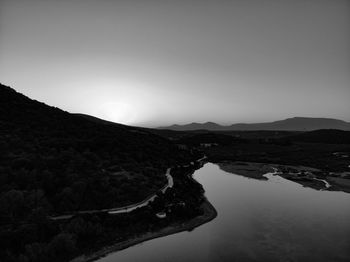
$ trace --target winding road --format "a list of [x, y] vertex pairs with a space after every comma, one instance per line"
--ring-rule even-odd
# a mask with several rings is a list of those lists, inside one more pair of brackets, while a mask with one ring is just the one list
[[[167, 184], [158, 191], [155, 193], [147, 197], [143, 200], [134, 204], [121, 207], [112, 208], [106, 209], [91, 210], [77, 211], [73, 213], [63, 215], [55, 216], [51, 216], [50, 219], [55, 220], [63, 220], [72, 218], [74, 215], [83, 214], [92, 214], [96, 213], [107, 212], [110, 214], [115, 214], [128, 213], [138, 208], [146, 206], [156, 198], [157, 194], [157, 192], [162, 191], [160, 192], [165, 193], [168, 188], [172, 188], [174, 184], [172, 176], [170, 174], [171, 168], [168, 168], [165, 175], [166, 176], [168, 181]], [[200, 162], [207, 158], [205, 156], [195, 161]], [[190, 165], [185, 165], [182, 167], [187, 167]], [[192, 165], [195, 162], [191, 162]]]

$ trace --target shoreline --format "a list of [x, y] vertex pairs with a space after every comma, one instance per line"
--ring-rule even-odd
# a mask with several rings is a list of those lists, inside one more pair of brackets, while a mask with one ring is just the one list
[[231, 173], [237, 175], [259, 180], [267, 180], [267, 178], [263, 176], [268, 172], [274, 171], [273, 170], [269, 164], [263, 163], [254, 162], [238, 161], [222, 161], [224, 162], [220, 162], [214, 163], [218, 165], [220, 169], [228, 173]]
[[[293, 169], [299, 172], [303, 171], [314, 172], [320, 172], [321, 170], [313, 167], [309, 167], [300, 165], [289, 165], [270, 163], [266, 163], [243, 161], [224, 161], [215, 163], [225, 172], [231, 173], [249, 178], [260, 180], [267, 180], [264, 176], [269, 168], [276, 168], [279, 170], [282, 168], [286, 168]], [[316, 190], [331, 191], [340, 191], [350, 193], [350, 183], [346, 180], [344, 178], [345, 182], [337, 184], [337, 178], [326, 176], [322, 180], [316, 177], [299, 177], [292, 173], [287, 173], [279, 172], [278, 175], [285, 179], [292, 181], [301, 185], [305, 187], [311, 188]]]
[[71, 260], [71, 262], [91, 262], [106, 256], [109, 254], [125, 249], [143, 242], [162, 237], [186, 231], [191, 231], [197, 227], [209, 222], [216, 218], [218, 213], [212, 204], [205, 198], [204, 202], [200, 205], [204, 213], [184, 223], [180, 224], [173, 223], [155, 232], [148, 232], [137, 237], [120, 242], [103, 248], [91, 254], [87, 255], [82, 255]]

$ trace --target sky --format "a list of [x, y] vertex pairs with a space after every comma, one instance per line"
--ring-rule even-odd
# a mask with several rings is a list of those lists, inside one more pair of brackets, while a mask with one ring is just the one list
[[211, 121], [223, 124], [242, 122], [265, 122], [297, 116], [338, 118], [350, 122], [350, 0], [177, 0], [0, 0], [0, 82], [32, 98], [73, 113], [82, 113], [121, 123], [148, 127]]

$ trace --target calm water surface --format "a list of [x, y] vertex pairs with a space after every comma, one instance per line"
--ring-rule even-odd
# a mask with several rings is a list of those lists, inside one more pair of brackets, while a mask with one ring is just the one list
[[157, 262], [202, 261], [350, 261], [350, 194], [338, 192], [317, 191], [300, 185], [277, 176], [269, 176], [269, 181], [260, 181], [224, 172], [216, 165], [209, 163], [195, 172], [194, 178], [202, 184], [208, 199], [218, 211], [218, 217], [212, 221], [190, 232], [184, 232], [148, 241], [118, 252], [109, 255], [99, 260], [99, 262], [126, 261], [135, 262], [153, 261]]

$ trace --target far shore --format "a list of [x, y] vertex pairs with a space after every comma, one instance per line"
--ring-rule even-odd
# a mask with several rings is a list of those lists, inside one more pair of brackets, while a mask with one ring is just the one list
[[148, 232], [139, 236], [120, 242], [114, 244], [106, 247], [91, 254], [82, 255], [70, 261], [72, 262], [89, 262], [94, 261], [114, 252], [119, 251], [138, 244], [152, 239], [163, 237], [169, 235], [178, 233], [186, 231], [192, 231], [193, 229], [211, 221], [217, 216], [217, 211], [206, 198], [201, 205], [201, 209], [203, 210], [203, 214], [192, 219], [184, 223], [175, 223], [171, 224], [166, 227], [154, 232]]
[[250, 162], [236, 161], [228, 161], [230, 162], [224, 161], [226, 162], [220, 162], [216, 164], [223, 170], [223, 171], [234, 174], [244, 176], [250, 178], [262, 180], [267, 180], [267, 179], [264, 175], [269, 172], [273, 172], [273, 170], [269, 164], [263, 163]]
[[[320, 172], [320, 169], [314, 168], [313, 167], [286, 165], [270, 163], [258, 163], [254, 162], [234, 161], [225, 161], [216, 163], [223, 171], [234, 174], [244, 176], [250, 178], [262, 180], [268, 180], [264, 175], [268, 172], [272, 172], [273, 171], [272, 167], [279, 168], [289, 168], [298, 171]], [[343, 179], [345, 178], [327, 176], [322, 179], [326, 180], [330, 184], [329, 188], [325, 187], [325, 183], [318, 179], [306, 178], [300, 178], [294, 175], [279, 173], [278, 175], [284, 178], [292, 181], [302, 185], [305, 187], [309, 187], [317, 190], [340, 191], [350, 193], [350, 184], [349, 179]]]

